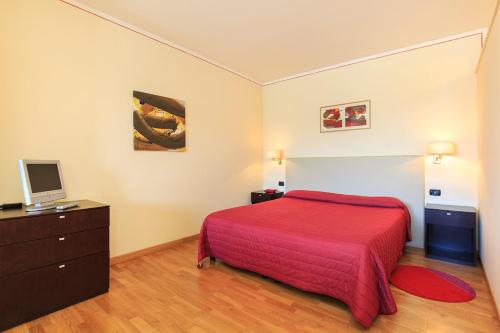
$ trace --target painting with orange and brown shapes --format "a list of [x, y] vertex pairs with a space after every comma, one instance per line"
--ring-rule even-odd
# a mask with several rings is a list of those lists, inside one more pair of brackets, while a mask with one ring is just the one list
[[320, 108], [320, 132], [331, 132], [356, 129], [369, 129], [371, 120], [370, 118], [371, 108], [371, 101], [369, 100], [355, 102], [326, 106]]
[[135, 109], [133, 113], [134, 139], [134, 150], [167, 151], [186, 151], [186, 122], [184, 102], [179, 100], [146, 93], [137, 91], [133, 91], [133, 103]]

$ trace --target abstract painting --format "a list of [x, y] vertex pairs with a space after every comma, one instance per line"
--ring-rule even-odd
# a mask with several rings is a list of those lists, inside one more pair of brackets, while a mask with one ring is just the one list
[[133, 135], [134, 145], [134, 150], [167, 151], [186, 151], [186, 125], [185, 106], [183, 101], [137, 91], [133, 91], [133, 102], [134, 106], [133, 117], [133, 121], [134, 131]]
[[363, 129], [370, 128], [370, 103], [369, 99], [364, 101], [327, 106], [320, 108], [320, 132], [328, 132], [344, 130], [359, 129]]

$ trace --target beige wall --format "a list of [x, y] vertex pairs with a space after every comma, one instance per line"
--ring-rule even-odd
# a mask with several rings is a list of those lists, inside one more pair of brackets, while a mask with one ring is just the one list
[[500, 247], [500, 134], [498, 127], [500, 120], [500, 16], [497, 9], [496, 18], [491, 28], [489, 38], [482, 56], [482, 60], [478, 69], [478, 98], [479, 120], [479, 199], [481, 240], [480, 247], [482, 262], [496, 301], [500, 306], [500, 267], [499, 263]]
[[[476, 160], [477, 156], [476, 81], [474, 71], [481, 48], [481, 40], [478, 35], [454, 41], [312, 75], [266, 86], [263, 93], [264, 107], [264, 150], [282, 148], [287, 157], [357, 156], [412, 155], [426, 154], [426, 143], [436, 140], [450, 140], [457, 144], [458, 154], [445, 159], [442, 165], [433, 165], [429, 156], [426, 160], [426, 202], [468, 205], [477, 206]], [[320, 133], [319, 110], [321, 106], [357, 101], [370, 99], [372, 107], [371, 129], [328, 133]], [[281, 166], [266, 159], [264, 163], [264, 187], [277, 187], [277, 181], [284, 178], [285, 163]], [[442, 197], [430, 197], [427, 193], [429, 188], [441, 188]]]
[[[249, 192], [261, 186], [261, 88], [253, 83], [185, 54], [55, 0], [18, 0], [1, 3], [0, 20], [0, 202], [22, 201], [22, 194], [16, 159], [60, 159], [69, 199], [86, 198], [111, 204], [111, 253], [117, 255], [197, 233], [205, 215], [215, 210], [248, 203]], [[132, 142], [132, 90], [137, 90], [185, 100], [187, 116], [187, 152], [134, 152]]]

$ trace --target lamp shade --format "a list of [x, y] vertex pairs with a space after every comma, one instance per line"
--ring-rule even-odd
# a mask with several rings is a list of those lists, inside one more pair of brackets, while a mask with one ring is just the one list
[[283, 152], [280, 150], [269, 150], [267, 153], [267, 158], [275, 160], [282, 159], [283, 157]]
[[427, 149], [428, 154], [435, 155], [451, 155], [455, 154], [456, 150], [456, 147], [454, 143], [450, 142], [440, 141], [441, 142], [437, 142], [429, 143]]

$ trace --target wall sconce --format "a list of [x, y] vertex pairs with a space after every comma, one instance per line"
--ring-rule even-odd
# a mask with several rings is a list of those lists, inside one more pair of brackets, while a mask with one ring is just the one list
[[427, 149], [428, 154], [433, 155], [433, 163], [436, 164], [440, 164], [444, 155], [451, 155], [455, 154], [456, 150], [456, 147], [454, 143], [450, 142], [440, 141], [441, 142], [437, 142], [429, 143]]
[[277, 161], [279, 163], [277, 164], [282, 164], [283, 156], [283, 151], [279, 150], [271, 150], [267, 152], [267, 157], [273, 161]]

